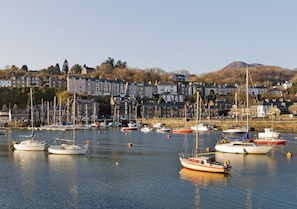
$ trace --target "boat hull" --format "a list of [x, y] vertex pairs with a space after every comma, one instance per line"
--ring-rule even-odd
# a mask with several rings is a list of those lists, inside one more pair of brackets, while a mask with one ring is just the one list
[[87, 153], [88, 149], [82, 148], [80, 146], [74, 145], [63, 146], [59, 145], [51, 145], [48, 149], [48, 153], [50, 154], [67, 155], [83, 155]]
[[191, 133], [194, 131], [191, 129], [176, 129], [171, 131], [175, 134], [180, 134]]
[[195, 157], [191, 157], [189, 154], [185, 153], [180, 153], [180, 158], [179, 158], [181, 165], [185, 168], [193, 170], [206, 172], [219, 173], [227, 173], [230, 171], [231, 167], [229, 160], [224, 163], [216, 162], [214, 157], [204, 156], [206, 155]]
[[269, 145], [282, 145], [286, 144], [286, 141], [288, 140], [282, 139], [254, 139], [254, 141], [253, 139], [254, 143], [258, 144]]
[[189, 169], [193, 170], [206, 172], [221, 173], [225, 173], [225, 169], [220, 167], [219, 168], [211, 166], [206, 166], [198, 165], [187, 160], [181, 159], [180, 157], [180, 161], [183, 167]]
[[45, 144], [45, 142], [41, 142], [33, 140], [25, 140], [20, 143], [15, 143], [14, 142], [13, 147], [15, 150], [28, 151], [44, 151], [45, 149], [46, 142]]
[[124, 131], [138, 130], [138, 127], [122, 127], [121, 130]]
[[238, 141], [240, 142], [232, 142], [217, 144], [215, 146], [215, 150], [221, 152], [239, 154], [264, 154], [268, 153], [271, 149], [271, 146], [257, 146], [255, 143], [251, 142], [244, 142]]

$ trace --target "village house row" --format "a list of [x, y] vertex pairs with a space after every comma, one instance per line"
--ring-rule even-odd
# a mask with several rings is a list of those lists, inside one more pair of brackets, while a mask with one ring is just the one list
[[[118, 80], [111, 80], [78, 76], [68, 76], [67, 79], [58, 79], [54, 77], [50, 77], [46, 83], [42, 77], [25, 76], [19, 77], [14, 76], [9, 80], [0, 79], [0, 87], [29, 87], [33, 86], [38, 87], [47, 85], [51, 88], [60, 88], [79, 95], [100, 96], [105, 96], [110, 97], [110, 116], [114, 121], [150, 118], [156, 117], [163, 118], [195, 118], [195, 105], [184, 101], [188, 98], [193, 97], [196, 91], [199, 91], [205, 102], [212, 91], [217, 97], [227, 95], [234, 95], [239, 89], [244, 87], [225, 85], [221, 86], [217, 85], [206, 85], [198, 83], [193, 83], [189, 82], [188, 76], [179, 74], [173, 74], [173, 82], [161, 81], [157, 83], [138, 83], [126, 82]], [[212, 102], [211, 107], [206, 102], [205, 106], [204, 116], [218, 117], [221, 112], [231, 111], [231, 114], [241, 115], [242, 116], [246, 114], [244, 110], [234, 110], [234, 105], [227, 101], [218, 99]], [[274, 101], [274, 103], [269, 102], [260, 104], [254, 107], [251, 107], [250, 114], [256, 117], [267, 117], [269, 114], [269, 109], [273, 106], [277, 108], [272, 111], [279, 112], [287, 108], [293, 103], [281, 101]], [[79, 117], [82, 119], [87, 115], [92, 116], [95, 108], [98, 112], [92, 117], [97, 119], [103, 117], [98, 113], [101, 106], [92, 100], [81, 100]], [[282, 91], [284, 89], [290, 88], [293, 84], [286, 82], [280, 86], [280, 89], [276, 88], [270, 90], [263, 86], [254, 86], [249, 88], [249, 94], [257, 95], [265, 93], [269, 91], [281, 97]], [[157, 97], [162, 97], [163, 102], [153, 102], [149, 100]], [[65, 121], [67, 119], [65, 108], [61, 108], [65, 110], [61, 113]], [[24, 119], [26, 116], [24, 115], [20, 118], [19, 116], [17, 120]], [[9, 120], [16, 120], [12, 115]], [[144, 98], [146, 102], [138, 102]], [[54, 120], [59, 122], [59, 119]]]

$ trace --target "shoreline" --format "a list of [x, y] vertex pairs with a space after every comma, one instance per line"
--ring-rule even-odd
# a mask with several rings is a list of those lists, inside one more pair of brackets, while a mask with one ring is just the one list
[[[259, 132], [264, 131], [264, 128], [269, 128], [273, 127], [276, 130], [282, 133], [297, 133], [297, 119], [279, 119], [272, 121], [269, 119], [249, 119], [249, 127], [253, 129], [254, 131]], [[185, 119], [177, 118], [154, 118], [152, 119], [143, 119], [141, 120], [143, 124], [147, 124], [152, 127], [155, 123], [162, 123], [166, 124], [166, 127], [174, 129], [179, 128], [190, 128], [196, 124], [196, 120], [190, 120], [186, 121]], [[226, 119], [206, 120], [208, 119], [199, 121], [202, 123], [208, 123], [214, 125], [220, 129], [226, 129], [232, 126], [236, 125], [235, 119]], [[2, 129], [11, 130], [27, 130], [31, 128], [27, 126], [7, 126], [5, 127], [1, 127]], [[237, 124], [240, 128], [246, 126], [246, 121], [238, 120]]]
[[[263, 119], [250, 119], [249, 122], [249, 127], [254, 129], [254, 131], [261, 132], [259, 131], [264, 131], [264, 128], [269, 128], [273, 127], [276, 130], [282, 133], [297, 133], [297, 119], [287, 119], [277, 120], [271, 121], [271, 119], [261, 120]], [[146, 119], [142, 120], [143, 123], [148, 124], [151, 126], [156, 123], [158, 122], [163, 123], [169, 128], [189, 128], [192, 126], [196, 125], [196, 121], [187, 121], [183, 119], [157, 118], [159, 119]], [[203, 122], [215, 125], [216, 126], [220, 129], [226, 129], [232, 126], [236, 125], [236, 123], [235, 119], [225, 119], [217, 120], [219, 119], [215, 120], [203, 120], [199, 121], [202, 123]], [[237, 121], [237, 125], [240, 127], [246, 126], [246, 121], [240, 120], [241, 121]]]

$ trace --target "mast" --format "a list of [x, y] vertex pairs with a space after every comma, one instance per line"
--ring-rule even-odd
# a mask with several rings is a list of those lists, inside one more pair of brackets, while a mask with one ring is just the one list
[[53, 120], [53, 124], [56, 125], [56, 96], [54, 96], [54, 101], [53, 108], [54, 106]]
[[33, 97], [32, 88], [30, 88], [30, 101], [31, 105], [30, 103], [31, 107], [31, 122], [32, 134], [33, 136], [34, 129], [33, 125], [34, 127], [34, 122], [33, 107]]
[[62, 123], [62, 100], [60, 96], [59, 107], [59, 125], [63, 124]]
[[72, 115], [73, 117], [73, 136], [72, 134], [73, 140], [73, 146], [75, 143], [75, 132], [76, 126], [75, 128], [76, 124], [75, 122], [76, 122], [75, 118], [76, 116], [75, 112], [76, 114], [76, 95], [74, 92], [74, 94], [73, 107], [72, 105], [73, 109]]
[[238, 100], [237, 92], [235, 92], [235, 108], [236, 114], [235, 112], [236, 122], [236, 127], [238, 124], [238, 120], [237, 116], [238, 108], [238, 103], [237, 98]]
[[196, 111], [196, 138], [195, 145], [196, 143], [195, 152], [195, 157], [199, 156], [198, 155], [198, 134], [199, 136], [198, 130], [198, 126], [199, 114], [199, 110], [198, 110], [200, 99], [199, 92], [197, 91]]
[[48, 100], [47, 103], [47, 125], [50, 125], [50, 105]]
[[247, 131], [248, 133], [249, 127], [249, 119], [248, 121], [249, 117], [249, 107], [248, 109], [249, 102], [249, 98], [248, 93], [249, 95], [248, 88], [248, 69], [246, 66], [246, 117]]

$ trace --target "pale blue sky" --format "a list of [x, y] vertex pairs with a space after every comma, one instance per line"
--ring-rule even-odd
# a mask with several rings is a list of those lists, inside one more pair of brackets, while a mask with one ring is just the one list
[[70, 67], [77, 64], [95, 67], [110, 57], [116, 60], [126, 61], [129, 67], [135, 67], [143, 69], [156, 67], [168, 72], [186, 69], [192, 74], [200, 75], [204, 73], [217, 71], [234, 61], [243, 61], [249, 63], [258, 63], [292, 69], [297, 67], [297, 26], [297, 1], [293, 0], [276, 1], [272, 0], [178, 0], [62, 0], [0, 0], [0, 69], [13, 65], [20, 67], [25, 64], [31, 70], [39, 70], [58, 63], [62, 67], [64, 60], [68, 60]]

